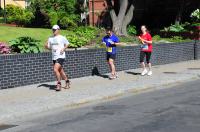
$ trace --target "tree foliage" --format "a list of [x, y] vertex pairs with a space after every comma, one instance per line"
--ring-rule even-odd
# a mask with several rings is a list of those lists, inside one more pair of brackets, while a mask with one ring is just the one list
[[[42, 14], [44, 15], [46, 13], [48, 16], [48, 22], [49, 26], [52, 26], [54, 24], [60, 24], [61, 22], [61, 26], [64, 28], [72, 25], [72, 26], [76, 26], [79, 19], [79, 14], [77, 13], [77, 9], [75, 8], [77, 4], [77, 1], [75, 0], [31, 0], [31, 3], [29, 9], [36, 14], [40, 14], [41, 15], [38, 19], [40, 19]], [[47, 17], [43, 17], [46, 19], [47, 19]], [[37, 20], [37, 17], [36, 18]]]

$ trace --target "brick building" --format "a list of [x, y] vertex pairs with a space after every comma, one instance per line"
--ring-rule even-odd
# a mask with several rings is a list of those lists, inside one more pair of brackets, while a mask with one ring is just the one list
[[103, 23], [103, 20], [107, 13], [108, 13], [107, 6], [108, 8], [106, 0], [89, 0], [89, 24], [92, 25], [97, 25], [97, 26]]

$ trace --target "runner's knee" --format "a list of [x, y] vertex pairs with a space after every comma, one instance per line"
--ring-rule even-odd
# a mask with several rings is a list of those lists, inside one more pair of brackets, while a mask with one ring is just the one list
[[59, 68], [58, 67], [54, 67], [53, 71], [54, 69], [54, 72], [59, 72]]

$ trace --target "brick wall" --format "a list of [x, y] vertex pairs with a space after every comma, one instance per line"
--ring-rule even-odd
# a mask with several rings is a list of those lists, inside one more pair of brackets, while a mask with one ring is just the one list
[[[52, 70], [52, 66], [51, 53], [40, 53], [38, 54], [28, 54], [8, 55], [4, 55], [0, 56], [0, 89], [10, 88], [27, 85], [51, 81], [55, 80]], [[102, 74], [109, 72], [109, 70], [106, 61], [106, 56], [105, 49], [90, 49], [86, 50], [66, 51], [66, 59], [64, 67], [67, 73], [69, 74], [70, 78], [76, 78], [86, 76], [90, 76], [90, 75], [99, 73]], [[193, 60], [196, 53], [196, 58], [200, 58], [200, 43], [195, 45], [194, 41], [189, 43], [182, 43], [164, 44], [160, 44], [154, 45], [154, 50], [152, 58], [152, 63], [155, 65], [165, 64], [177, 62], [182, 61]], [[118, 52], [117, 56], [116, 65], [118, 71], [139, 68], [139, 57], [140, 49], [139, 45], [134, 47], [122, 47], [118, 48]], [[197, 48], [195, 51], [195, 47]]]
[[194, 52], [195, 56], [195, 59], [198, 59], [196, 60], [200, 59], [200, 41], [196, 41], [195, 44], [195, 49], [194, 47], [195, 50], [195, 54]]

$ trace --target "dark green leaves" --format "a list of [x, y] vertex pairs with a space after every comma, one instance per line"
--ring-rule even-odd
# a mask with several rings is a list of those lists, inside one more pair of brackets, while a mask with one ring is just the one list
[[42, 49], [38, 46], [40, 45], [40, 41], [32, 38], [30, 37], [20, 37], [16, 39], [9, 42], [14, 52], [21, 53], [38, 53], [42, 51]]

